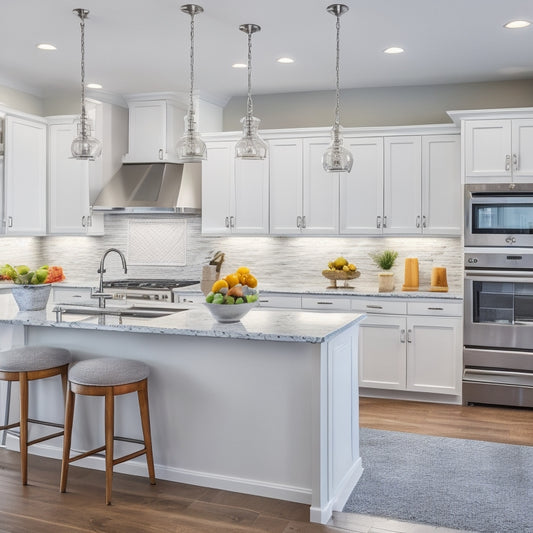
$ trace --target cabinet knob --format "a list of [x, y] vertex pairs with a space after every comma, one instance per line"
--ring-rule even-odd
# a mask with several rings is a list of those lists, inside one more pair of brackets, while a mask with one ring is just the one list
[[235, 218], [234, 216], [230, 216], [230, 221], [229, 223], [231, 228], [234, 228], [235, 226]]
[[87, 216], [86, 218], [86, 216], [82, 216], [81, 220], [81, 224], [84, 229], [87, 226], [86, 221]]
[[511, 159], [511, 157], [508, 153], [505, 158], [505, 171], [510, 171]]
[[301, 226], [304, 230], [306, 227], [306, 217], [305, 215], [301, 217], [302, 221], [302, 224]]
[[412, 330], [410, 329], [408, 329], [407, 334], [407, 341], [408, 343], [412, 343]]
[[424, 216], [422, 218], [422, 227], [425, 228], [427, 227], [427, 218], [428, 217]]
[[513, 154], [513, 168], [515, 171], [518, 170], [518, 156], [517, 154]]
[[297, 228], [301, 228], [302, 218], [301, 216], [297, 216], [296, 220], [296, 224]]
[[224, 224], [226, 228], [229, 228], [230, 226], [229, 216], [228, 218], [226, 215]]
[[382, 222], [381, 220], [381, 216], [377, 216], [376, 222], [376, 226], [379, 230], [381, 227]]
[[401, 343], [405, 343], [405, 329], [401, 329], [400, 332], [400, 341]]
[[159, 149], [159, 159], [162, 160], [163, 160], [164, 156], [164, 152], [163, 149]]
[[12, 228], [13, 226], [13, 218], [12, 216], [8, 216], [8, 222], [7, 226], [8, 228]]
[[384, 216], [383, 219], [383, 228], [387, 228], [387, 216]]
[[422, 217], [418, 216], [416, 218], [416, 228], [420, 228], [421, 226], [421, 218]]

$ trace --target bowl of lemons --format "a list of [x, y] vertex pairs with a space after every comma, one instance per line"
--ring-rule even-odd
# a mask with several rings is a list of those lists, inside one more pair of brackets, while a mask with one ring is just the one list
[[[322, 271], [322, 275], [331, 281], [331, 284], [326, 288], [354, 288], [348, 284], [348, 281], [359, 277], [361, 273], [354, 264], [349, 262], [348, 260], [341, 256], [328, 263], [328, 268]], [[344, 282], [342, 286], [337, 285], [338, 280]]]

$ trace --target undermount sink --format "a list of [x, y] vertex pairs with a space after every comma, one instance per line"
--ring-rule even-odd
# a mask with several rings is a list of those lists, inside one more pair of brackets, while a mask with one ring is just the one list
[[52, 309], [56, 314], [56, 318], [59, 322], [64, 314], [89, 315], [95, 315], [97, 316], [106, 315], [127, 317], [148, 318], [154, 318], [166, 316], [175, 313], [187, 310], [183, 308], [156, 307], [130, 306], [126, 306], [104, 307], [104, 308], [89, 306], [80, 306], [58, 305]]

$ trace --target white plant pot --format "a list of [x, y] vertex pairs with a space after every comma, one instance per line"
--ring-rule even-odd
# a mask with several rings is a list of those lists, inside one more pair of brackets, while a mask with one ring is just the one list
[[392, 292], [394, 289], [394, 273], [390, 272], [379, 272], [378, 275], [378, 292]]

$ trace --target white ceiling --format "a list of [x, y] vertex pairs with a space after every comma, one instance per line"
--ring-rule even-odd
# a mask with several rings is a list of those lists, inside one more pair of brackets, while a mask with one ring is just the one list
[[[1, 0], [0, 83], [45, 97], [57, 91], [72, 92], [79, 87], [80, 36], [79, 21], [71, 9], [81, 7], [91, 10], [86, 27], [86, 82], [99, 81], [107, 92], [120, 95], [129, 93], [188, 90], [189, 17], [180, 11], [181, 0]], [[341, 18], [341, 86], [345, 88], [419, 85], [533, 78], [533, 26], [519, 30], [505, 30], [502, 25], [512, 19], [533, 20], [533, 2], [529, 0], [344, 0], [351, 10]], [[246, 62], [246, 35], [237, 29], [241, 23], [261, 24], [263, 30], [253, 36], [253, 93], [259, 94], [334, 89], [335, 76], [335, 18], [326, 12], [327, 0], [199, 0], [205, 11], [196, 17], [196, 90], [223, 98], [246, 93], [246, 70], [230, 68], [234, 62]], [[406, 53], [399, 55], [385, 55], [382, 50], [390, 46], [402, 46]], [[57, 45], [57, 51], [45, 52], [35, 48], [41, 41]], [[275, 60], [286, 54], [296, 59], [293, 65], [278, 64]]]

